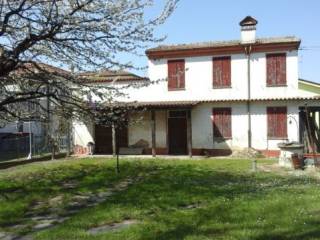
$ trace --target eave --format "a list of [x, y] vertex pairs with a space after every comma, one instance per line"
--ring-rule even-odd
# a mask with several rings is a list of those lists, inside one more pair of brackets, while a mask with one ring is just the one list
[[[249, 44], [236, 44], [238, 45], [228, 46], [207, 47], [199, 48], [192, 48], [180, 49], [174, 50], [176, 49], [164, 50], [147, 50], [146, 53], [149, 59], [154, 59], [175, 58], [190, 57], [205, 56], [224, 55], [245, 53], [245, 48]], [[259, 52], [266, 52], [287, 51], [298, 50], [300, 44], [300, 40], [295, 42], [268, 43], [258, 43], [250, 44], [252, 53]]]

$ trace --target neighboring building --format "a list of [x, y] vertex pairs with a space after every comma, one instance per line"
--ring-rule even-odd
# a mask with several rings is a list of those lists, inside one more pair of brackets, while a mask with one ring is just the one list
[[[38, 105], [30, 102], [23, 102], [19, 103], [21, 110], [22, 108], [25, 112], [20, 121], [10, 122], [0, 128], [0, 160], [2, 160], [27, 156], [30, 152], [38, 154], [50, 151], [47, 145], [48, 128], [50, 129], [52, 138], [56, 136], [58, 131], [57, 130], [61, 121], [57, 116], [53, 116], [50, 113], [49, 119], [50, 117], [49, 123], [43, 120], [43, 115], [47, 114], [48, 98], [44, 97], [38, 100], [42, 108]], [[23, 67], [10, 74], [16, 74], [23, 78], [24, 74], [29, 77], [39, 78], [49, 73], [53, 76], [60, 76], [64, 75], [66, 76], [70, 73], [62, 69], [49, 65], [41, 63], [32, 64], [27, 62], [24, 69]], [[59, 140], [59, 145], [66, 145], [66, 135], [63, 140]], [[17, 90], [14, 84], [8, 85], [13, 92]], [[38, 71], [41, 67], [45, 72]], [[42, 121], [40, 120], [42, 115]]]
[[[268, 156], [276, 156], [279, 152], [277, 144], [284, 141], [298, 141], [303, 137], [300, 131], [304, 123], [299, 119], [299, 115], [306, 105], [314, 112], [319, 112], [320, 102], [320, 84], [298, 79], [298, 52], [300, 44], [300, 39], [293, 37], [261, 38], [255, 38], [257, 20], [247, 16], [241, 23], [241, 40], [161, 46], [145, 51], [149, 61], [149, 80], [135, 76], [128, 77], [123, 81], [110, 82], [108, 74], [99, 76], [99, 80], [109, 84], [122, 86], [137, 81], [151, 81], [152, 85], [126, 90], [131, 99], [122, 99], [148, 109], [138, 114], [129, 114], [127, 128], [118, 133], [119, 145], [123, 147], [135, 146], [139, 143], [144, 142], [144, 153], [163, 154], [202, 155], [200, 154], [225, 155], [230, 154], [232, 150], [250, 147], [261, 151]], [[85, 153], [87, 143], [93, 141], [96, 145], [97, 153], [112, 154], [112, 140], [110, 127], [106, 128], [89, 123], [77, 123], [74, 127], [76, 148], [78, 153]], [[142, 118], [139, 122], [133, 120]], [[162, 79], [166, 81], [155, 82]]]

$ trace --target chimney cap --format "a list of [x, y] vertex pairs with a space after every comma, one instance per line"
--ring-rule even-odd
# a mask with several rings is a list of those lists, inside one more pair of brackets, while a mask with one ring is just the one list
[[257, 20], [250, 16], [246, 16], [239, 24], [241, 25], [239, 26], [255, 26], [258, 22]]

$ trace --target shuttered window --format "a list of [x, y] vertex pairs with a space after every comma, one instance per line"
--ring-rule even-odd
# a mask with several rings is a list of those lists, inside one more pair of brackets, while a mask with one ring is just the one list
[[227, 57], [217, 57], [213, 58], [213, 88], [220, 88], [227, 87], [231, 87], [231, 57], [229, 56], [225, 56]]
[[223, 138], [230, 138], [232, 137], [232, 133], [231, 116], [231, 108], [215, 108], [212, 110], [213, 120], [213, 131], [214, 137]]
[[181, 90], [185, 89], [185, 61], [182, 59], [178, 59], [180, 60], [169, 60], [168, 63], [168, 90]]
[[281, 86], [286, 85], [286, 53], [279, 53], [275, 54], [268, 54], [266, 55], [267, 63], [267, 86]]
[[286, 139], [287, 137], [287, 108], [285, 107], [268, 107], [267, 110], [267, 120], [268, 134], [268, 138], [279, 139]]

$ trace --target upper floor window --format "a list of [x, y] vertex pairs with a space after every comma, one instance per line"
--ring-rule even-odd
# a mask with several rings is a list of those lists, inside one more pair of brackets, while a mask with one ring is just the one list
[[231, 108], [213, 108], [212, 112], [213, 118], [213, 133], [214, 137], [221, 138], [230, 138], [232, 137], [232, 133], [231, 114]]
[[268, 54], [266, 55], [267, 63], [267, 86], [285, 86], [287, 82], [286, 81], [286, 53], [277, 53], [275, 54]]
[[267, 118], [268, 138], [271, 139], [286, 139], [287, 137], [287, 108], [285, 107], [267, 107]]
[[213, 88], [220, 88], [231, 87], [231, 58], [230, 56], [227, 56], [223, 57], [214, 57], [213, 60]]
[[177, 60], [169, 60], [168, 63], [168, 90], [184, 90], [185, 88], [185, 61], [184, 59], [181, 59]]

